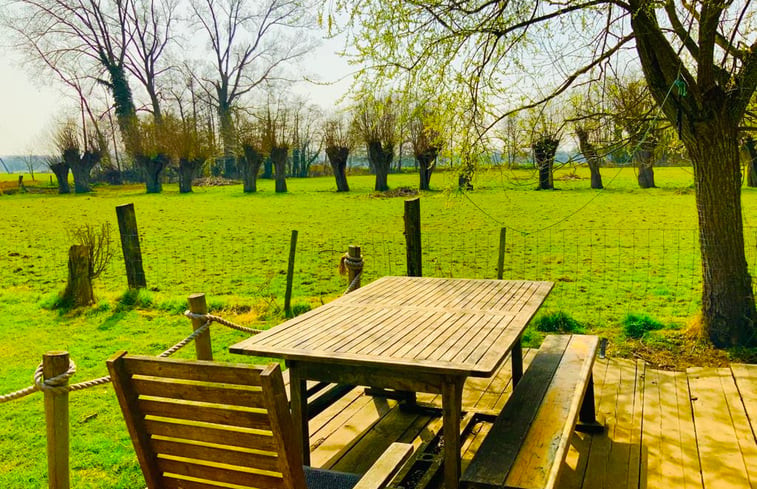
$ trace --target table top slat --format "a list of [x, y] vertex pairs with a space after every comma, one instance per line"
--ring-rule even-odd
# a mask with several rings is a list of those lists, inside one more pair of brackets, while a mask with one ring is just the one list
[[439, 374], [489, 376], [498, 368], [552, 288], [552, 282], [519, 281], [475, 279], [447, 279], [416, 277], [385, 277], [305, 314], [232, 346], [231, 352], [313, 362], [371, 366], [392, 369], [403, 372], [408, 368]]

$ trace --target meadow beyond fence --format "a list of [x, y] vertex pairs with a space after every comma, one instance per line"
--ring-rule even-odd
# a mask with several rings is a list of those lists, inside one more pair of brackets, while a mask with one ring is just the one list
[[[199, 190], [193, 195], [146, 196], [132, 188], [103, 190], [92, 196], [19, 196], [5, 223], [9, 229], [0, 240], [0, 255], [8, 258], [3, 286], [50, 295], [62, 289], [66, 278], [67, 234], [75, 224], [109, 222], [117, 232], [115, 207], [128, 199], [135, 204], [144, 268], [150, 291], [179, 298], [200, 291], [212, 297], [258, 298], [283, 307], [291, 229], [299, 232], [294, 271], [293, 300], [321, 302], [344, 292], [345, 281], [335, 270], [349, 244], [361, 245], [365, 259], [364, 283], [385, 275], [406, 274], [402, 198], [382, 198], [359, 188], [371, 185], [370, 177], [352, 177], [359, 182], [351, 194], [336, 194], [319, 188], [332, 184], [329, 179], [294, 180], [288, 195], [273, 195], [264, 188], [258, 195], [243, 195], [237, 186]], [[561, 310], [590, 325], [615, 323], [628, 312], [647, 313], [663, 321], [686, 322], [700, 307], [701, 265], [692, 193], [680, 189], [687, 172], [672, 167], [658, 170], [658, 180], [664, 185], [666, 174], [676, 187], [645, 190], [633, 189], [625, 173], [613, 183], [621, 188], [597, 193], [586, 189], [584, 180], [561, 181], [562, 192], [534, 192], [522, 185], [507, 189], [496, 188], [502, 175], [491, 174], [479, 190], [464, 197], [457, 193], [431, 192], [421, 197], [423, 276], [496, 279], [499, 248], [504, 243], [503, 278], [553, 280], [556, 286], [543, 310]], [[123, 291], [127, 282], [116, 231], [116, 256], [97, 286], [114, 295]], [[755, 206], [753, 194], [745, 190], [745, 246], [752, 276], [757, 275], [757, 227], [748, 225]], [[410, 181], [415, 175], [393, 175], [394, 180]]]
[[[169, 184], [161, 195], [145, 195], [143, 186], [99, 187], [90, 195], [50, 195], [34, 193], [0, 196], [0, 312], [0, 395], [28, 387], [40, 358], [47, 351], [66, 350], [77, 363], [77, 379], [93, 379], [106, 375], [105, 360], [118, 350], [155, 356], [189, 333], [184, 312], [189, 294], [207, 293], [209, 310], [246, 326], [263, 329], [282, 320], [291, 231], [298, 230], [292, 302], [295, 313], [343, 294], [349, 279], [338, 275], [337, 265], [350, 244], [361, 245], [364, 262], [363, 285], [381, 276], [406, 274], [403, 198], [372, 193], [373, 178], [350, 176], [350, 193], [336, 193], [331, 178], [291, 179], [287, 195], [274, 194], [272, 181], [261, 181], [258, 194], [244, 195], [240, 186], [196, 188], [194, 194], [182, 195]], [[424, 277], [497, 278], [501, 233], [505, 229], [502, 278], [552, 280], [556, 285], [539, 314], [562, 311], [581, 322], [589, 332], [609, 338], [611, 348], [625, 343], [621, 321], [627, 313], [645, 313], [660, 321], [682, 326], [699, 311], [701, 272], [695, 202], [687, 169], [667, 168], [656, 170], [658, 189], [638, 190], [632, 169], [614, 170], [601, 193], [588, 188], [588, 174], [554, 179], [559, 190], [534, 192], [531, 172], [493, 172], [475, 178], [475, 192], [433, 191], [420, 194]], [[109, 386], [97, 386], [70, 397], [72, 488], [145, 487], [116, 401]], [[0, 413], [0, 487], [44, 487], [46, 483], [45, 439], [42, 435], [43, 404], [36, 395], [6, 403]], [[96, 225], [110, 222], [115, 239], [115, 259], [95, 283], [96, 305], [63, 313], [46, 307], [65, 288], [70, 231], [83, 224]], [[129, 295], [116, 222], [116, 206], [134, 203], [147, 288], [136, 300]], [[743, 189], [746, 250], [752, 276], [757, 275], [757, 192]], [[245, 335], [224, 327], [212, 329], [214, 360], [239, 361], [227, 349]], [[389, 175], [390, 187], [417, 187], [417, 175]], [[454, 174], [438, 173], [432, 177], [431, 188], [453, 188]], [[192, 352], [182, 351], [177, 356], [192, 357]]]

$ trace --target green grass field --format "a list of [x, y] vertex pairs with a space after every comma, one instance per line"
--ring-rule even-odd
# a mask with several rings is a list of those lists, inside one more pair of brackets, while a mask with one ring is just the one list
[[[179, 195], [177, 185], [166, 185], [162, 195], [145, 195], [143, 186], [99, 187], [92, 194], [61, 196], [42, 192], [50, 177], [37, 174], [37, 185], [25, 176], [29, 194], [0, 195], [0, 264], [0, 395], [28, 386], [44, 351], [67, 349], [79, 367], [73, 383], [105, 375], [105, 359], [118, 349], [156, 355], [187, 335], [192, 328], [182, 314], [188, 293], [205, 292], [213, 309], [240, 322], [268, 325], [280, 322], [290, 231], [299, 230], [293, 302], [301, 309], [316, 306], [341, 294], [347, 284], [336, 272], [339, 257], [351, 243], [363, 246], [368, 281], [383, 275], [404, 274], [403, 198], [374, 195], [372, 176], [349, 177], [352, 192], [338, 195], [332, 178], [289, 179], [289, 194], [274, 194], [272, 181], [259, 181], [260, 193], [245, 196], [239, 186], [196, 188], [192, 195]], [[606, 191], [589, 190], [588, 174], [563, 170], [554, 177], [559, 190], [535, 192], [535, 175], [529, 171], [490, 170], [475, 177], [476, 191], [466, 195], [452, 190], [457, 176], [441, 172], [431, 178], [435, 191], [421, 194], [425, 276], [495, 278], [500, 229], [507, 227], [505, 278], [554, 280], [557, 285], [543, 309], [545, 315], [563, 311], [584, 329], [610, 338], [613, 352], [629, 349], [620, 324], [628, 313], [646, 314], [661, 322], [673, 336], [699, 311], [700, 268], [691, 169], [661, 168], [656, 170], [658, 189], [638, 190], [633, 169], [603, 169]], [[125, 295], [126, 281], [118, 242], [115, 260], [96, 284], [97, 304], [89, 309], [60, 313], [46, 308], [65, 284], [69, 232], [79, 224], [109, 222], [117, 232], [115, 206], [131, 201], [135, 204], [149, 289], [135, 299]], [[72, 487], [144, 488], [116, 402], [108, 386], [71, 394]], [[36, 394], [0, 407], [0, 488], [42, 487], [47, 485], [42, 395]], [[754, 276], [757, 262], [757, 190], [743, 189], [747, 255]], [[215, 328], [212, 342], [218, 360], [240, 360], [225, 352], [228, 345], [244, 337], [241, 333]], [[389, 176], [389, 187], [418, 187], [415, 173]], [[667, 347], [665, 332], [647, 336], [643, 347]], [[5, 189], [12, 188], [17, 176], [1, 176]], [[192, 347], [177, 356], [192, 357]], [[538, 332], [528, 336], [538, 342]]]

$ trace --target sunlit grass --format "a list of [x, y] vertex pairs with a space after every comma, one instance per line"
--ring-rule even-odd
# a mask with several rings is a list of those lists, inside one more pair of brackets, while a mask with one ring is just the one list
[[[67, 349], [79, 367], [74, 382], [105, 375], [105, 359], [121, 348], [137, 353], [158, 354], [192, 331], [188, 320], [181, 316], [187, 294], [205, 292], [211, 307], [242, 322], [274, 324], [281, 319], [290, 231], [299, 230], [293, 302], [300, 311], [338, 297], [348, 284], [337, 273], [337, 261], [350, 244], [362, 244], [366, 267], [365, 282], [389, 274], [404, 275], [403, 199], [374, 195], [372, 176], [352, 177], [350, 194], [337, 194], [331, 178], [289, 179], [287, 195], [274, 194], [272, 181], [259, 182], [260, 193], [245, 196], [240, 186], [197, 188], [192, 195], [180, 195], [176, 185], [166, 185], [162, 195], [145, 195], [143, 186], [98, 187], [89, 195], [21, 194], [0, 196], [0, 264], [0, 394], [30, 385], [35, 367], [46, 350]], [[495, 278], [500, 229], [507, 226], [505, 278], [553, 280], [557, 285], [542, 310], [545, 316], [563, 312], [588, 331], [623, 342], [621, 321], [628, 313], [645, 314], [664, 324], [681, 325], [698, 312], [699, 261], [692, 177], [689, 169], [657, 168], [657, 189], [639, 190], [632, 169], [607, 169], [603, 173], [607, 190], [590, 190], [587, 172], [578, 171], [576, 180], [567, 169], [556, 173], [556, 191], [535, 191], [534, 172], [495, 169], [476, 176], [475, 191], [466, 196], [453, 190], [457, 175], [437, 172], [430, 180], [435, 191], [421, 194], [425, 276]], [[108, 222], [117, 230], [115, 206], [131, 201], [135, 205], [149, 290], [136, 294], [126, 294], [126, 280], [117, 242], [116, 260], [96, 284], [97, 304], [88, 310], [61, 312], [48, 307], [65, 285], [68, 232], [79, 224]], [[144, 488], [116, 401], [109, 386], [72, 394], [72, 487]], [[0, 487], [43, 487], [46, 483], [42, 402], [39, 394], [0, 407]], [[754, 268], [757, 192], [745, 188], [743, 197], [748, 259]], [[244, 337], [241, 333], [213, 327], [213, 349], [217, 359], [240, 361], [227, 352], [228, 346]], [[389, 175], [389, 187], [418, 187], [416, 174]], [[35, 175], [41, 187], [48, 183], [47, 175]], [[191, 345], [179, 357], [193, 357]], [[13, 182], [18, 177], [2, 175], [0, 180]]]

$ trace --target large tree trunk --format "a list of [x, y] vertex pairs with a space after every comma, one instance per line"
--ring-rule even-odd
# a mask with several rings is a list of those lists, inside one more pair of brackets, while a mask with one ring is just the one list
[[534, 157], [539, 175], [539, 183], [538, 190], [554, 189], [553, 178], [553, 169], [554, 159], [559, 142], [560, 141], [550, 136], [543, 136], [533, 144]]
[[747, 186], [752, 187], [757, 187], [757, 146], [754, 141], [751, 137], [747, 137], [745, 144], [749, 157], [749, 161], [747, 167]]
[[50, 165], [50, 169], [52, 170], [56, 177], [58, 186], [58, 194], [70, 194], [70, 187], [68, 182], [69, 166], [64, 162], [63, 162]]
[[[717, 74], [721, 67], [713, 63], [719, 4], [703, 2], [702, 12], [708, 9], [707, 21], [700, 22], [700, 36], [710, 40], [709, 49], [703, 49], [696, 60], [698, 66], [697, 79], [686, 72], [689, 96], [668, 97], [675, 78], [681, 75], [682, 60], [667, 40], [648, 2], [641, 0], [628, 0], [634, 13], [630, 18], [642, 67], [651, 92], [671, 123], [680, 119], [679, 130], [694, 167], [696, 199], [699, 219], [703, 277], [702, 304], [703, 326], [713, 343], [718, 347], [757, 344], [756, 311], [751, 280], [745, 256], [741, 202], [741, 178], [737, 134], [744, 112], [757, 84], [752, 57], [747, 59], [741, 71], [728, 77], [725, 85]], [[700, 42], [700, 48], [707, 48], [706, 40]]]
[[637, 141], [634, 145], [635, 150], [632, 156], [633, 161], [638, 170], [638, 174], [637, 178], [640, 188], [644, 189], [656, 187], [654, 179], [654, 154], [657, 143], [656, 139], [652, 135], [648, 135], [645, 139]]
[[73, 307], [79, 307], [88, 305], [94, 303], [94, 296], [92, 284], [92, 264], [90, 258], [90, 247], [82, 245], [72, 245], [69, 250], [68, 273], [68, 279], [66, 287], [63, 293], [61, 302], [66, 305]]
[[422, 154], [416, 157], [419, 173], [420, 180], [419, 185], [419, 190], [430, 190], [430, 180], [433, 170], [433, 163], [436, 155]]
[[379, 141], [373, 141], [368, 143], [368, 156], [371, 164], [375, 171], [375, 191], [385, 191], [389, 190], [388, 183], [388, 174], [394, 155], [394, 147], [387, 148]]
[[227, 98], [226, 92], [222, 89], [217, 89], [219, 101], [218, 112], [220, 126], [220, 130], [224, 153], [223, 164], [223, 171], [222, 173], [225, 178], [238, 178], [236, 163], [236, 159], [234, 155], [235, 139], [235, 133], [234, 122], [232, 116], [232, 108]]
[[90, 181], [90, 173], [88, 169], [83, 165], [80, 164], [72, 166], [71, 167], [74, 181], [75, 193], [86, 193], [91, 192]]
[[283, 193], [287, 192], [286, 175], [286, 168], [288, 148], [287, 146], [276, 146], [271, 149], [271, 158], [275, 172], [275, 192], [279, 193]]
[[192, 193], [192, 182], [197, 173], [197, 169], [202, 165], [203, 161], [181, 157], [179, 159], [179, 166], [178, 170], [179, 176], [179, 189], [180, 193]]
[[694, 166], [696, 197], [699, 222], [703, 277], [702, 301], [704, 326], [712, 342], [719, 347], [742, 345], [755, 342], [755, 321], [757, 317], [751, 279], [745, 256], [741, 202], [741, 171], [736, 131], [736, 127], [729, 127], [719, 121], [707, 125], [696, 125], [696, 137], [684, 139]]
[[106, 65], [111, 80], [110, 87], [114, 101], [115, 113], [126, 151], [130, 155], [135, 156], [140, 146], [139, 141], [140, 136], [137, 126], [136, 109], [125, 69], [123, 65]]
[[158, 154], [157, 156], [153, 157], [142, 155], [137, 155], [135, 159], [138, 165], [143, 171], [145, 177], [146, 193], [158, 193], [162, 192], [162, 187], [161, 174], [168, 162], [168, 157], [162, 154]]
[[341, 146], [328, 146], [326, 149], [326, 153], [333, 171], [335, 177], [337, 188], [337, 192], [349, 192], [349, 186], [346, 177], [346, 169], [349, 153], [349, 148]]
[[256, 184], [257, 176], [264, 158], [263, 153], [248, 145], [243, 145], [243, 149], [245, 156], [239, 160], [240, 170], [243, 182], [243, 191], [246, 193], [253, 193], [257, 191]]
[[593, 144], [589, 141], [587, 132], [583, 128], [579, 128], [575, 131], [578, 137], [580, 150], [585, 158], [589, 167], [591, 176], [591, 189], [602, 189], [603, 185], [600, 170], [602, 160]]

